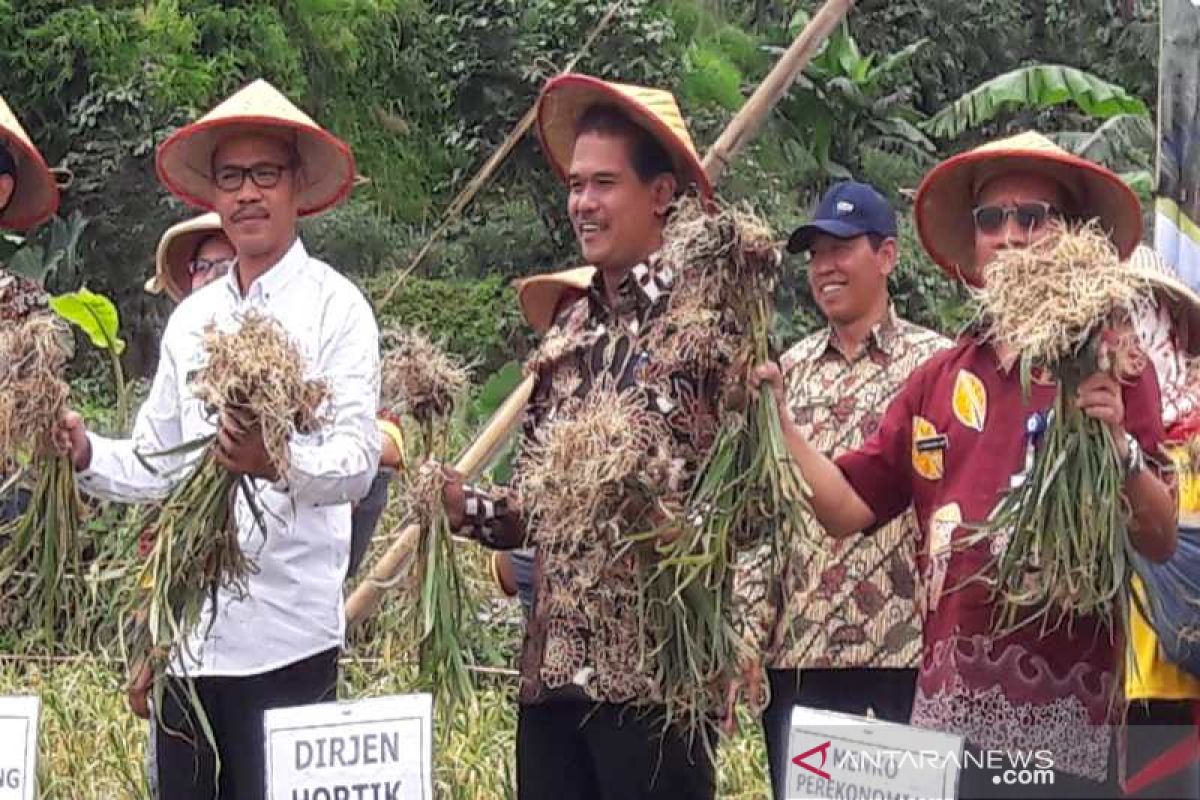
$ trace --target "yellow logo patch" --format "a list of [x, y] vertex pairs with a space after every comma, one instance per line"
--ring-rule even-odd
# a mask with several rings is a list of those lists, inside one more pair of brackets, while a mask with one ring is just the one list
[[921, 416], [914, 416], [912, 420], [912, 445], [911, 452], [913, 468], [916, 473], [927, 480], [941, 480], [944, 472], [944, 454], [946, 447], [946, 437], [940, 435], [933, 424]]
[[982, 432], [986, 423], [987, 409], [987, 394], [984, 384], [978, 377], [968, 370], [959, 370], [956, 380], [952, 400], [953, 411], [956, 417], [963, 425], [978, 432]]

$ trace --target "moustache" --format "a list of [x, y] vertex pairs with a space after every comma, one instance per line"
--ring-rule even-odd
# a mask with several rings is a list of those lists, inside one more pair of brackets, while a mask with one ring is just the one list
[[238, 222], [249, 219], [264, 219], [269, 216], [268, 212], [262, 207], [257, 205], [253, 205], [240, 208], [232, 215], [232, 222]]

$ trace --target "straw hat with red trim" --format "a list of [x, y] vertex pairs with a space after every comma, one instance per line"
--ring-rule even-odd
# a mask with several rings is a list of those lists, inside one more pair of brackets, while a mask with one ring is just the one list
[[584, 295], [593, 282], [597, 270], [593, 267], [587, 266], [554, 273], [533, 276], [515, 281], [515, 285], [521, 310], [526, 320], [535, 331], [540, 334], [545, 332], [553, 325], [555, 312], [568, 297], [578, 298]]
[[1084, 219], [1097, 219], [1110, 236], [1122, 259], [1128, 258], [1142, 237], [1142, 220], [1140, 204], [1131, 189], [1116, 175], [1104, 167], [1069, 153], [1037, 132], [1027, 132], [986, 144], [951, 158], [932, 169], [918, 188], [915, 204], [916, 224], [922, 243], [932, 259], [950, 275], [971, 284], [977, 284], [979, 279], [975, 257], [973, 211], [978, 193], [987, 182], [1001, 175], [1023, 172], [1045, 175], [1061, 185], [1074, 205], [1070, 212]]
[[538, 102], [537, 120], [539, 137], [551, 166], [561, 179], [566, 180], [574, 148], [578, 123], [587, 110], [596, 105], [613, 105], [625, 112], [631, 120], [652, 134], [670, 154], [683, 189], [693, 183], [704, 198], [712, 198], [713, 190], [686, 126], [680, 109], [673, 95], [665, 90], [608, 82], [594, 77], [578, 74], [566, 74], [550, 80], [544, 87]]
[[1200, 355], [1200, 297], [1188, 286], [1176, 278], [1173, 272], [1154, 249], [1140, 243], [1126, 261], [1128, 268], [1153, 286], [1158, 299], [1164, 303], [1170, 315], [1175, 337], [1190, 356]]
[[156, 294], [164, 290], [176, 304], [191, 292], [184, 288], [190, 285], [189, 262], [197, 248], [204, 239], [224, 231], [218, 213], [209, 212], [177, 224], [168, 229], [160, 239], [156, 252], [156, 274], [145, 284], [145, 291]]
[[13, 194], [6, 208], [0, 215], [0, 227], [19, 230], [35, 227], [55, 214], [59, 205], [59, 191], [54, 177], [41, 154], [34, 145], [4, 99], [0, 96], [0, 142], [13, 158], [16, 166], [16, 177]]
[[[664, 90], [609, 82], [587, 75], [567, 74], [550, 80], [543, 89], [537, 107], [538, 134], [553, 170], [563, 180], [567, 180], [579, 121], [588, 109], [597, 105], [612, 105], [624, 111], [632, 121], [652, 134], [663, 146], [671, 158], [683, 189], [693, 184], [704, 199], [712, 199], [713, 189], [687, 128], [679, 105], [672, 94]], [[518, 297], [525, 318], [537, 333], [545, 332], [553, 322], [555, 312], [566, 297], [582, 295], [594, 280], [594, 267], [581, 267], [575, 269], [527, 278], [516, 282]]]
[[196, 122], [175, 132], [158, 149], [156, 163], [159, 178], [168, 190], [187, 203], [208, 210], [213, 210], [216, 190], [211, 173], [212, 157], [218, 145], [232, 134], [246, 132], [274, 134], [293, 140], [299, 156], [302, 182], [299, 194], [299, 214], [303, 216], [315, 214], [335, 206], [349, 195], [355, 178], [355, 165], [351, 151], [345, 143], [324, 130], [269, 83], [260, 79], [240, 90]]

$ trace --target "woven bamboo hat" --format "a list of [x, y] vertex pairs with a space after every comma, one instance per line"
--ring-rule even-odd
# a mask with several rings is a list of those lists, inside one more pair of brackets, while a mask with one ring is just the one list
[[303, 216], [315, 214], [335, 206], [349, 195], [355, 178], [355, 165], [351, 151], [345, 143], [324, 130], [269, 83], [260, 79], [238, 91], [199, 120], [175, 132], [158, 149], [156, 163], [159, 178], [169, 191], [189, 204], [211, 211], [216, 190], [211, 173], [212, 157], [219, 144], [235, 132], [266, 133], [281, 136], [294, 143], [299, 156], [302, 180], [299, 196], [299, 214]]
[[57, 184], [44, 159], [14, 115], [4, 98], [0, 96], [0, 142], [13, 158], [16, 166], [16, 177], [13, 194], [6, 208], [0, 215], [0, 227], [19, 230], [35, 227], [48, 219], [57, 212], [60, 197]]
[[156, 273], [145, 285], [146, 291], [156, 294], [164, 290], [172, 300], [178, 304], [189, 292], [186, 288], [190, 283], [189, 262], [201, 242], [209, 236], [223, 233], [220, 217], [216, 212], [209, 212], [177, 224], [168, 229], [160, 239], [156, 252]]
[[1139, 243], [1126, 263], [1129, 268], [1152, 285], [1159, 300], [1163, 302], [1169, 310], [1176, 339], [1190, 356], [1200, 355], [1200, 297], [1189, 287], [1177, 279], [1172, 271], [1153, 248]]
[[553, 323], [555, 314], [565, 297], [571, 295], [580, 296], [586, 292], [593, 282], [596, 271], [595, 267], [586, 266], [558, 272], [528, 277], [515, 282], [519, 302], [523, 315], [534, 331], [540, 334], [546, 332]]
[[987, 182], [1000, 175], [1024, 172], [1045, 175], [1062, 186], [1075, 206], [1068, 211], [1084, 219], [1097, 219], [1113, 241], [1122, 259], [1128, 258], [1142, 237], [1141, 208], [1136, 196], [1119, 177], [1104, 167], [1069, 153], [1035, 131], [1021, 134], [989, 143], [953, 157], [935, 167], [923, 180], [917, 192], [915, 213], [918, 232], [923, 245], [933, 260], [951, 276], [972, 284], [978, 284], [978, 266], [974, 262], [974, 226], [973, 211], [978, 193]]
[[577, 74], [566, 74], [550, 80], [544, 87], [538, 102], [537, 120], [539, 137], [552, 167], [561, 179], [566, 180], [574, 148], [578, 123], [585, 112], [594, 105], [613, 105], [623, 110], [631, 120], [652, 134], [670, 154], [683, 189], [693, 183], [704, 198], [712, 198], [713, 191], [674, 96], [664, 90], [607, 82], [594, 77]]

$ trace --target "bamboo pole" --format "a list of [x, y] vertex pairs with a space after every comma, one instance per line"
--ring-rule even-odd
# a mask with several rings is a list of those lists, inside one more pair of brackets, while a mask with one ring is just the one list
[[854, 0], [828, 0], [810, 21], [704, 156], [703, 166], [712, 183], [716, 184], [742, 148], [757, 134], [762, 125], [821, 46], [844, 19], [854, 4]]
[[[519, 142], [531, 128], [536, 118], [537, 106], [535, 102], [471, 180], [450, 204], [436, 228], [410, 263], [399, 275], [378, 303], [378, 308], [385, 308], [404, 281], [424, 259], [433, 246], [491, 179]], [[614, 0], [580, 48], [571, 58], [559, 74], [570, 73], [615, 17], [626, 0]]]
[[[401, 576], [407, 574], [417, 545], [420, 532], [419, 526], [411, 525], [404, 528], [397, 540], [374, 566], [369, 576], [361, 582], [348, 599], [346, 605], [347, 625], [353, 625], [373, 612], [381, 600], [384, 593], [393, 586]], [[526, 377], [497, 410], [479, 435], [453, 466], [470, 479], [475, 478], [497, 453], [518, 425], [534, 387], [535, 378], [531, 375]]]
[[[815, 53], [853, 6], [854, 0], [828, 0], [785, 53], [707, 153], [702, 164], [714, 184], [746, 143], [756, 134], [771, 111]], [[409, 570], [420, 532], [417, 525], [406, 528], [349, 598], [346, 605], [347, 625], [354, 625], [373, 612], [384, 595]], [[527, 376], [489, 421], [481, 433], [454, 466], [457, 470], [472, 479], [477, 475], [519, 425], [534, 384], [534, 376]]]

